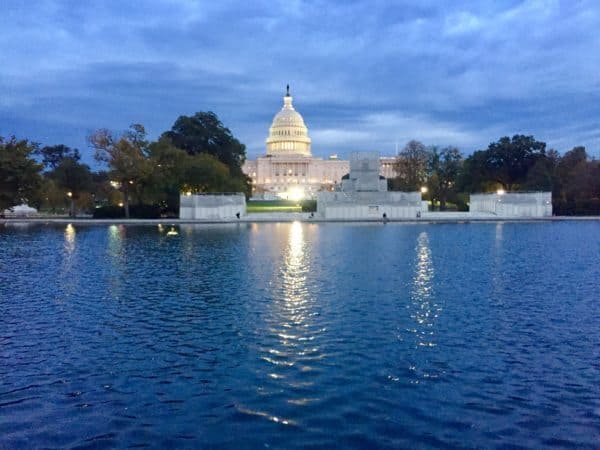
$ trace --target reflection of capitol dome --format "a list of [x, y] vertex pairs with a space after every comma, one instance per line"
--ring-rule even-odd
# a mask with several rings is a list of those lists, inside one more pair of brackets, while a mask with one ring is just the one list
[[289, 93], [289, 87], [288, 85], [283, 107], [275, 116], [269, 131], [269, 136], [266, 141], [267, 147], [267, 155], [275, 156], [280, 155], [290, 155], [311, 156], [310, 140], [307, 128], [302, 117], [294, 108], [292, 104], [292, 98]]

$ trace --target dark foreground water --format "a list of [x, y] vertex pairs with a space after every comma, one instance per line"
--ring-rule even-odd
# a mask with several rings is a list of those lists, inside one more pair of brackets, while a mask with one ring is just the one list
[[600, 222], [506, 223], [441, 225], [277, 224], [178, 227], [179, 235], [169, 236], [155, 226], [0, 227], [0, 448], [131, 447], [192, 448], [302, 448], [597, 447], [600, 442]]

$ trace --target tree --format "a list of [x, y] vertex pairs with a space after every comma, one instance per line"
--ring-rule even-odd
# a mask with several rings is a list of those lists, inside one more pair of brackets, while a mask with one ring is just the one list
[[545, 155], [539, 157], [528, 171], [523, 186], [526, 190], [533, 191], [552, 191], [555, 183], [555, 175], [554, 177], [555, 168], [557, 161], [553, 158]]
[[184, 173], [182, 190], [195, 193], [210, 192], [224, 192], [229, 191], [228, 182], [231, 177], [227, 166], [215, 158], [210, 155], [202, 154], [191, 156], [188, 161], [188, 165]]
[[496, 189], [496, 183], [492, 181], [490, 183], [486, 163], [487, 156], [486, 151], [478, 150], [464, 160], [457, 182], [457, 187], [460, 192], [486, 192], [490, 190]]
[[69, 156], [70, 157], [63, 157], [58, 164], [52, 171], [48, 173], [48, 177], [55, 180], [57, 186], [62, 189], [69, 202], [69, 217], [75, 217], [75, 202], [91, 190], [92, 184], [92, 175], [89, 166], [79, 163], [77, 159]]
[[429, 159], [429, 170], [430, 174], [428, 182], [428, 186], [433, 198], [439, 199], [440, 203], [440, 210], [445, 210], [449, 193], [454, 189], [462, 164], [462, 153], [455, 147], [445, 147], [438, 153], [437, 148], [431, 149]]
[[163, 133], [163, 137], [169, 138], [175, 147], [185, 150], [188, 154], [193, 155], [201, 153], [206, 153], [215, 157], [229, 168], [231, 173], [235, 177], [243, 177], [242, 166], [245, 160], [245, 146], [234, 137], [229, 129], [225, 127], [213, 112], [198, 112], [192, 116], [180, 116], [174, 124], [171, 130]]
[[119, 136], [114, 136], [108, 129], [99, 129], [89, 137], [90, 144], [95, 148], [95, 158], [100, 162], [106, 163], [110, 169], [109, 174], [111, 180], [117, 184], [123, 193], [123, 203], [126, 218], [130, 217], [129, 211], [130, 195], [132, 191], [139, 196], [144, 182], [151, 170], [147, 157], [148, 144], [144, 127], [139, 124], [133, 124], [128, 131]]
[[590, 160], [584, 147], [579, 146], [565, 153], [558, 163], [555, 170], [556, 178], [556, 187], [554, 193], [554, 201], [558, 207], [557, 210], [562, 213], [571, 214], [598, 214], [600, 211], [600, 161]]
[[46, 177], [44, 177], [43, 183], [40, 189], [41, 196], [39, 204], [52, 213], [56, 213], [65, 208], [65, 190], [57, 185], [57, 182], [53, 179]]
[[415, 140], [410, 140], [399, 153], [394, 164], [397, 177], [392, 181], [392, 185], [395, 190], [410, 191], [417, 191], [424, 186], [427, 180], [427, 164], [430, 158], [428, 149], [420, 142]]
[[215, 157], [205, 153], [190, 155], [185, 151], [174, 146], [170, 139], [163, 137], [156, 142], [151, 143], [148, 148], [149, 162], [152, 168], [152, 172], [148, 180], [149, 187], [145, 199], [153, 203], [158, 204], [170, 211], [177, 211], [179, 204], [179, 197], [182, 192], [200, 193], [205, 192], [237, 192], [246, 190], [245, 179], [238, 177], [232, 177], [229, 168]]
[[40, 149], [39, 153], [42, 157], [42, 162], [47, 169], [55, 169], [60, 163], [64, 158], [70, 158], [76, 162], [80, 160], [81, 156], [78, 149], [74, 149], [64, 145], [60, 144], [58, 145], [50, 146], [46, 146]]
[[23, 140], [17, 140], [14, 136], [6, 139], [0, 136], [0, 211], [11, 207], [23, 202], [27, 203], [29, 199], [35, 195], [42, 183], [42, 179], [40, 173], [42, 169], [42, 165], [37, 162], [32, 158], [39, 145]]
[[120, 198], [120, 193], [115, 191], [113, 187], [110, 184], [110, 178], [107, 171], [102, 170], [97, 172], [92, 172], [92, 191], [94, 199], [94, 202], [97, 206], [113, 204], [117, 203], [120, 199], [115, 196], [116, 193]]
[[179, 204], [179, 198], [185, 182], [185, 174], [189, 165], [189, 161], [192, 156], [188, 155], [185, 151], [175, 147], [168, 138], [163, 137], [156, 142], [151, 143], [149, 147], [149, 156], [152, 169], [150, 194], [154, 203], [160, 204], [170, 211], [174, 212], [178, 210]]
[[501, 184], [505, 190], [510, 191], [514, 189], [517, 185], [524, 183], [528, 172], [540, 157], [544, 157], [546, 144], [540, 141], [536, 141], [532, 136], [516, 135], [511, 138], [507, 137], [503, 137], [497, 142], [490, 143], [485, 153], [485, 169], [489, 178]]

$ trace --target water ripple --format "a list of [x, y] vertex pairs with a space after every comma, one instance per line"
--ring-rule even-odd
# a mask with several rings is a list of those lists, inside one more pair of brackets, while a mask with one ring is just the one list
[[185, 225], [176, 236], [166, 235], [166, 228], [126, 226], [0, 227], [0, 448], [87, 448], [91, 447], [228, 448], [430, 448], [478, 447], [531, 448], [594, 448], [600, 439], [600, 337], [599, 333], [600, 227], [596, 222], [441, 225], [281, 224]]

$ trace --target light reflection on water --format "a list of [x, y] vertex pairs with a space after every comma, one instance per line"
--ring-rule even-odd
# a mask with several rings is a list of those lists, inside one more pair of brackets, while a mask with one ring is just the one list
[[306, 278], [310, 270], [308, 251], [304, 237], [303, 225], [299, 222], [294, 222], [290, 225], [288, 244], [286, 251], [284, 265], [282, 269], [284, 292], [284, 307], [290, 313], [289, 316], [293, 324], [301, 326], [305, 319], [304, 313], [307, 305], [307, 293]]
[[409, 368], [417, 377], [411, 382], [419, 384], [419, 378], [430, 378], [439, 376], [427, 365], [426, 360], [421, 353], [426, 352], [431, 348], [436, 347], [435, 326], [437, 320], [442, 309], [434, 290], [434, 278], [435, 274], [428, 233], [424, 231], [418, 235], [415, 251], [416, 255], [410, 300], [410, 316], [413, 321], [410, 331], [414, 334], [416, 354]]
[[498, 222], [495, 227], [495, 243], [497, 247], [500, 247], [502, 243], [503, 237], [503, 229], [504, 223], [502, 222]]
[[597, 439], [597, 384], [599, 241], [598, 223], [426, 225], [281, 224], [180, 227], [178, 236], [166, 236], [169, 227], [103, 226], [0, 228], [0, 448], [156, 446], [162, 448], [375, 448], [470, 447], [592, 448]]
[[[315, 384], [308, 374], [314, 370], [313, 361], [323, 358], [317, 342], [318, 334], [322, 332], [313, 322], [315, 314], [315, 300], [308, 290], [307, 279], [311, 271], [311, 246], [307, 239], [311, 234], [311, 229], [298, 222], [275, 225], [275, 237], [279, 240], [282, 252], [279, 269], [275, 272], [276, 278], [272, 286], [272, 301], [267, 319], [266, 330], [269, 334], [260, 348], [260, 359], [269, 365], [262, 374], [264, 384], [258, 388], [262, 395], [276, 394], [278, 390], [271, 392], [267, 386], [287, 386], [286, 395], [286, 403], [294, 408], [300, 408], [318, 400], [315, 396], [308, 397], [304, 394]], [[267, 412], [260, 408], [251, 408], [240, 406], [239, 411], [266, 417], [275, 422], [287, 425], [295, 425], [296, 421], [290, 415], [294, 414], [293, 409]]]
[[123, 272], [126, 267], [126, 259], [125, 255], [124, 242], [126, 235], [126, 230], [124, 225], [113, 225], [108, 226], [108, 236], [107, 249], [108, 259], [111, 263], [108, 268], [108, 272], [112, 274], [108, 279], [107, 283], [112, 297], [117, 300], [121, 298], [122, 294], [121, 294], [126, 280], [124, 279]]
[[78, 275], [76, 268], [76, 232], [75, 228], [72, 224], [68, 224], [64, 230], [64, 251], [62, 255], [61, 276], [64, 280], [62, 288], [63, 294], [60, 295], [61, 300], [70, 295], [74, 292], [76, 283], [75, 279]]
[[413, 284], [411, 296], [412, 306], [411, 318], [415, 321], [415, 327], [414, 331], [418, 341], [418, 345], [431, 347], [435, 346], [434, 337], [434, 323], [441, 309], [437, 303], [434, 295], [433, 286], [434, 270], [427, 232], [421, 232], [418, 237], [416, 251], [416, 255], [415, 274], [413, 278]]
[[504, 230], [504, 222], [498, 222], [495, 226], [495, 237], [492, 251], [493, 257], [490, 268], [491, 272], [492, 288], [493, 288], [491, 293], [494, 301], [499, 305], [503, 304], [502, 296], [501, 294], [506, 287], [505, 284], [505, 268], [503, 267], [505, 255], [503, 246], [504, 242], [503, 234]]
[[121, 254], [123, 242], [126, 233], [124, 225], [113, 225], [108, 226], [108, 235], [109, 237], [108, 242], [108, 246], [109, 254], [114, 258], [119, 257]]
[[75, 229], [72, 224], [68, 224], [65, 229], [65, 248], [68, 254], [70, 254], [74, 251], [75, 247], [75, 238], [76, 233]]

